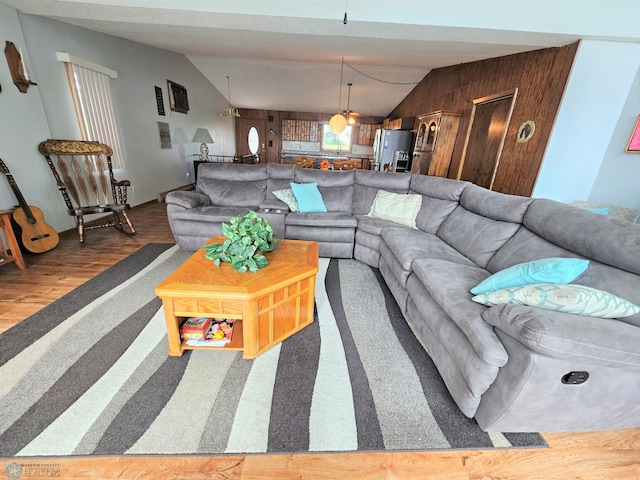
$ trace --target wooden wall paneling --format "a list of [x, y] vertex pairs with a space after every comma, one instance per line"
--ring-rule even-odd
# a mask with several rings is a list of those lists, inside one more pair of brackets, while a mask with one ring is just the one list
[[[462, 113], [459, 128], [459, 132], [467, 132], [474, 99], [518, 88], [518, 96], [494, 181], [494, 189], [506, 193], [529, 196], [532, 192], [577, 48], [578, 42], [564, 47], [545, 49], [432, 70], [390, 114], [390, 118], [416, 116], [427, 112], [441, 110], [457, 111]], [[459, 169], [465, 142], [465, 135], [457, 135], [448, 177], [454, 177]], [[534, 120], [536, 124], [535, 135], [525, 144], [516, 142], [517, 129], [525, 120]]]

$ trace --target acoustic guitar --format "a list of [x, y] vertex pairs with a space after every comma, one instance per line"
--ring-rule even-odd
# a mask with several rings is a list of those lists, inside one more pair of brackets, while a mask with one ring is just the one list
[[0, 172], [5, 175], [19, 203], [19, 207], [13, 213], [13, 219], [18, 227], [16, 236], [21, 246], [30, 252], [35, 253], [42, 253], [51, 250], [57, 246], [59, 242], [59, 237], [57, 232], [49, 225], [45, 222], [43, 212], [38, 208], [27, 204], [14, 179], [4, 162], [0, 158]]

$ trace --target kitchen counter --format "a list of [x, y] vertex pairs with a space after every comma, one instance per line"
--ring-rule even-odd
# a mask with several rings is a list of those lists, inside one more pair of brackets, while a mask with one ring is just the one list
[[345, 153], [338, 154], [330, 153], [302, 151], [289, 151], [281, 150], [281, 157], [286, 158], [292, 158], [296, 156], [307, 156], [320, 159], [325, 158], [329, 159], [344, 158], [354, 158], [371, 159], [372, 155], [359, 154]]

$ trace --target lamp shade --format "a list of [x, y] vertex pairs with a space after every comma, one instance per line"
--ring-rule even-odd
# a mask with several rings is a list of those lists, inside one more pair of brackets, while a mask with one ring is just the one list
[[346, 129], [347, 123], [347, 119], [343, 115], [338, 113], [331, 117], [329, 123], [329, 127], [332, 132], [336, 133], [340, 133]]
[[192, 141], [194, 142], [207, 143], [214, 143], [212, 138], [210, 134], [206, 128], [197, 128], [197, 129], [194, 136]]

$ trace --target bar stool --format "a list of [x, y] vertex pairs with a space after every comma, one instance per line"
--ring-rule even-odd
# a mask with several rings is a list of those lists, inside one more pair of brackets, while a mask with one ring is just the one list
[[0, 240], [0, 266], [15, 262], [20, 269], [26, 269], [26, 264], [24, 260], [12, 227], [11, 218], [14, 210], [0, 210], [0, 227], [3, 231], [9, 248], [5, 248], [4, 243]]

